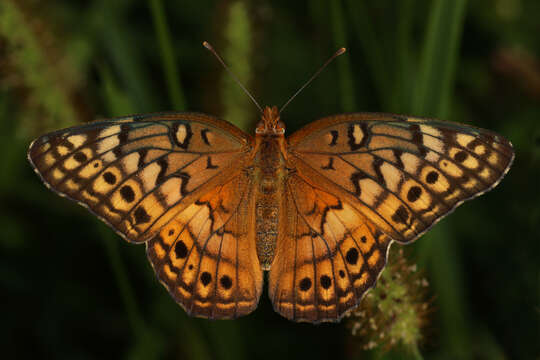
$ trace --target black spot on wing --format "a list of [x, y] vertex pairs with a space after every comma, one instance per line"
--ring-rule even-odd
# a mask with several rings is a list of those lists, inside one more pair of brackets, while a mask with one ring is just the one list
[[426, 182], [430, 184], [434, 184], [438, 179], [439, 178], [439, 174], [435, 171], [432, 171], [428, 173], [426, 177]]
[[407, 200], [410, 202], [414, 202], [419, 199], [422, 193], [422, 189], [418, 186], [412, 186], [409, 190], [407, 194]]
[[103, 176], [104, 181], [109, 184], [112, 185], [116, 183], [116, 176], [112, 173], [107, 171], [107, 172], [104, 173]]
[[203, 286], [207, 286], [212, 280], [212, 278], [211, 274], [205, 271], [205, 272], [202, 273], [200, 277], [200, 280], [203, 285]]
[[418, 124], [411, 124], [409, 128], [413, 135], [412, 141], [417, 147], [421, 156], [424, 157], [426, 156], [428, 151], [424, 145], [423, 140], [423, 134]]
[[312, 284], [312, 282], [310, 278], [306, 277], [300, 281], [299, 286], [300, 290], [306, 292], [304, 291], [308, 291], [311, 288]]
[[458, 162], [461, 163], [465, 161], [467, 159], [468, 155], [465, 151], [459, 151], [454, 155], [454, 159]]
[[120, 194], [125, 201], [129, 203], [135, 200], [135, 194], [131, 186], [127, 185], [124, 185], [120, 190]]
[[201, 137], [203, 141], [206, 145], [211, 145], [210, 143], [207, 135], [210, 130], [205, 128], [201, 130]]
[[347, 251], [346, 256], [346, 260], [349, 264], [353, 265], [357, 264], [358, 259], [359, 257], [359, 253], [357, 249], [355, 248], [351, 248]]
[[395, 212], [392, 216], [392, 220], [397, 223], [400, 223], [407, 224], [408, 218], [409, 220], [409, 215], [407, 211], [403, 205], [401, 205]]
[[160, 158], [157, 162], [157, 163], [160, 168], [159, 174], [158, 175], [156, 179], [156, 186], [162, 184], [165, 179], [165, 175], [167, 171], [168, 167], [168, 160], [167, 162], [166, 158]]
[[331, 279], [330, 277], [326, 275], [322, 275], [320, 278], [320, 282], [322, 287], [325, 289], [329, 289], [332, 283]]
[[332, 137], [331, 141], [329, 145], [330, 146], [335, 146], [337, 143], [338, 138], [339, 134], [337, 130], [331, 130], [330, 133]]
[[230, 289], [232, 286], [232, 282], [231, 278], [227, 275], [223, 275], [220, 279], [220, 283], [222, 287], [226, 289]]
[[148, 152], [149, 151], [145, 148], [143, 149], [138, 150], [139, 157], [138, 161], [137, 168], [140, 169], [144, 166], [145, 162], [145, 158]]
[[321, 166], [321, 169], [326, 170], [335, 170], [334, 166], [333, 165], [334, 158], [333, 157], [329, 157], [329, 161], [327, 165]]
[[385, 178], [384, 177], [381, 171], [381, 166], [383, 165], [384, 161], [382, 158], [377, 157], [373, 160], [372, 165], [374, 170], [377, 177], [377, 182], [385, 186], [386, 184]]
[[207, 160], [206, 169], [217, 169], [219, 166], [212, 164], [212, 158], [209, 156], [207, 156]]
[[361, 194], [361, 188], [359, 182], [361, 180], [368, 177], [364, 172], [359, 171], [352, 174], [350, 179], [352, 183], [355, 188], [355, 194], [358, 198]]
[[139, 207], [135, 210], [134, 215], [135, 224], [141, 224], [149, 222], [151, 219], [147, 212], [146, 211], [143, 207]]
[[396, 165], [399, 169], [404, 170], [404, 165], [402, 161], [401, 156], [403, 155], [403, 151], [398, 149], [393, 149], [393, 153], [396, 159]]
[[183, 259], [187, 257], [188, 251], [187, 247], [183, 241], [181, 240], [180, 240], [176, 243], [175, 248], [175, 253], [177, 258], [179, 258]]
[[74, 158], [77, 162], [82, 163], [86, 161], [87, 159], [87, 155], [82, 152], [77, 152], [74, 156]]
[[128, 141], [129, 133], [130, 129], [131, 131], [131, 126], [127, 124], [122, 124], [120, 128], [120, 133], [118, 134], [119, 144], [119, 145], [123, 145]]
[[187, 190], [187, 186], [191, 178], [191, 177], [188, 173], [184, 172], [181, 172], [176, 175], [176, 176], [181, 178], [182, 180], [180, 188], [180, 192], [182, 196], [184, 196], [190, 192]]

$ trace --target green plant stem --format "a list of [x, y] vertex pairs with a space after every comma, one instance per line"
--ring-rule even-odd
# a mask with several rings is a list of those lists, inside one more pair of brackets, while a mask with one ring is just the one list
[[420, 69], [416, 83], [416, 90], [413, 113], [426, 116], [436, 116], [447, 120], [450, 105], [451, 93], [455, 76], [455, 71], [467, 0], [434, 0], [432, 5], [426, 30], [420, 65]]
[[152, 15], [153, 22], [161, 54], [165, 78], [168, 88], [170, 100], [175, 110], [184, 110], [186, 106], [185, 98], [180, 83], [180, 74], [176, 63], [174, 51], [163, 5], [162, 0], [149, 0], [149, 4]]
[[119, 248], [118, 239], [115, 239], [111, 230], [102, 224], [100, 224], [98, 230], [111, 266], [111, 269], [118, 285], [119, 291], [126, 310], [129, 322], [135, 336], [146, 333], [146, 326], [138, 306], [135, 300], [135, 294], [130, 284], [124, 264], [120, 256], [118, 246]]
[[397, 30], [397, 35], [395, 47], [398, 60], [398, 66], [394, 84], [394, 95], [388, 110], [398, 113], [412, 113], [412, 107], [411, 103], [412, 99], [411, 90], [413, 74], [411, 74], [412, 69], [411, 40], [414, 10], [414, 0], [403, 0], [399, 2]]
[[[340, 91], [341, 106], [343, 111], [348, 112], [352, 112], [356, 110], [355, 98], [355, 93], [353, 81], [353, 77], [351, 67], [350, 57], [343, 55], [337, 65], [338, 68]], [[345, 28], [345, 18], [343, 14], [343, 8], [340, 0], [330, 1], [330, 11], [335, 47], [347, 47], [347, 38]]]
[[390, 69], [387, 64], [383, 55], [382, 50], [369, 17], [364, 1], [352, 0], [347, 0], [348, 8], [352, 23], [356, 30], [357, 36], [362, 46], [363, 54], [362, 54], [369, 66], [369, 72], [373, 78], [374, 83], [382, 108], [389, 109], [388, 101], [392, 99], [386, 95], [388, 94], [392, 76], [389, 72]]

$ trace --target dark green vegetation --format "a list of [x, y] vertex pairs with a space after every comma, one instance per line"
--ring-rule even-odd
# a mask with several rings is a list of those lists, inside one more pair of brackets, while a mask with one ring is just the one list
[[[283, 1], [108, 1], [0, 1], [0, 289], [2, 304], [0, 347], [4, 358], [40, 357], [62, 359], [123, 358], [150, 359], [346, 358], [529, 359], [539, 355], [540, 173], [540, 80], [539, 3], [535, 0], [410, 0], [373, 2], [352, 0], [299, 2]], [[188, 318], [157, 281], [145, 256], [144, 247], [127, 244], [82, 208], [47, 191], [26, 161], [26, 150], [32, 138], [44, 132], [98, 118], [165, 110], [195, 110], [218, 115], [251, 132], [258, 117], [256, 109], [200, 43], [208, 39], [263, 104], [280, 105], [340, 46], [348, 47], [349, 53], [340, 57], [281, 114], [289, 132], [321, 116], [348, 111], [384, 111], [442, 118], [492, 129], [513, 141], [517, 158], [506, 179], [492, 192], [463, 206], [407, 250], [408, 263], [416, 263], [430, 283], [424, 299], [431, 302], [422, 343], [364, 352], [345, 324], [313, 325], [290, 323], [273, 312], [265, 292], [255, 313], [239, 320], [217, 322]]]

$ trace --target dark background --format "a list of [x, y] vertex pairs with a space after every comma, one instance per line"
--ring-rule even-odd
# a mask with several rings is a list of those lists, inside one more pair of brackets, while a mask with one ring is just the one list
[[[40, 1], [4, 0], [0, 1], [0, 297], [1, 301], [0, 346], [2, 358], [95, 359], [99, 358], [168, 359], [328, 358], [531, 359], [539, 357], [540, 321], [539, 256], [540, 102], [540, 2], [531, 0], [270, 1], [109, 1]], [[324, 115], [350, 111], [392, 112], [434, 117], [492, 129], [513, 141], [516, 152], [514, 166], [495, 191], [464, 205], [407, 250], [407, 261], [417, 266], [430, 285], [422, 296], [431, 308], [424, 316], [423, 340], [413, 345], [379, 346], [370, 352], [361, 350], [366, 338], [350, 336], [350, 321], [316, 326], [289, 322], [273, 312], [265, 291], [256, 312], [235, 321], [211, 321], [188, 318], [157, 281], [141, 246], [127, 244], [87, 211], [45, 189], [25, 158], [30, 140], [45, 132], [99, 118], [164, 110], [194, 110], [218, 115], [251, 132], [257, 119], [257, 110], [201, 43], [210, 41], [262, 105], [283, 104], [338, 47], [349, 48], [281, 114], [290, 132]]]

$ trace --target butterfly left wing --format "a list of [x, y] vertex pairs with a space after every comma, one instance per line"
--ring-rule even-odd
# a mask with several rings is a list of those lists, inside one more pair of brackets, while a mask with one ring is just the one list
[[74, 200], [89, 209], [127, 240], [133, 242], [143, 242], [154, 236], [156, 232], [187, 206], [207, 191], [225, 181], [235, 169], [240, 169], [250, 145], [250, 137], [229, 123], [203, 114], [189, 113], [162, 113], [140, 115], [90, 123], [58, 131], [42, 136], [34, 141], [29, 148], [28, 157], [35, 170], [47, 186], [61, 195]]
[[368, 289], [372, 287], [386, 263], [387, 253], [391, 240], [360, 212], [347, 202], [296, 174], [292, 174], [288, 179], [280, 234], [277, 241], [275, 257], [269, 275], [269, 295], [276, 312], [291, 320], [317, 323], [327, 321], [337, 321], [358, 304]]
[[410, 242], [417, 238], [436, 222], [466, 200], [482, 194], [496, 186], [509, 169], [514, 156], [511, 142], [490, 131], [465, 125], [435, 120], [406, 117], [397, 115], [360, 113], [339, 115], [318, 120], [295, 133], [288, 139], [289, 163], [302, 176], [324, 186], [329, 191], [347, 201], [377, 226], [382, 231], [399, 242]]

